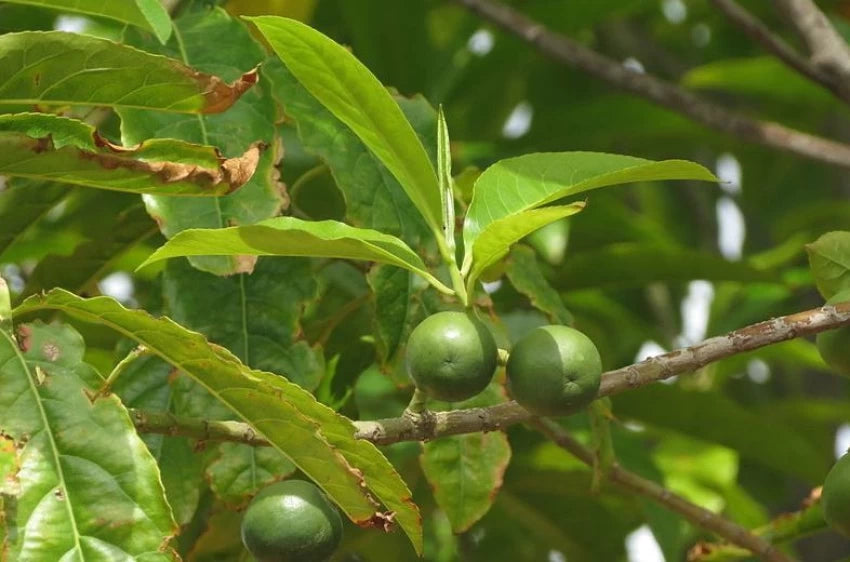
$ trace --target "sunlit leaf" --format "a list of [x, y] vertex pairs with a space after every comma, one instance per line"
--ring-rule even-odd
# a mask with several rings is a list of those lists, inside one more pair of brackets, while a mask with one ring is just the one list
[[52, 31], [11, 33], [0, 36], [0, 105], [42, 105], [61, 106], [74, 105], [148, 108], [163, 111], [186, 113], [218, 113], [226, 110], [257, 81], [257, 73], [248, 66], [230, 85], [215, 75], [201, 73], [172, 59], [151, 54], [107, 40], [74, 33]]
[[[476, 181], [474, 194], [463, 225], [465, 248], [473, 248], [476, 241], [490, 224], [500, 219], [594, 189], [633, 182], [661, 180], [694, 180], [717, 181], [713, 174], [698, 164], [679, 160], [672, 160], [657, 162], [621, 155], [585, 152], [537, 153], [501, 160], [484, 171]], [[464, 268], [468, 270], [468, 262], [474, 258], [468, 252], [464, 259]]]
[[258, 433], [289, 458], [324, 490], [353, 521], [374, 525], [377, 507], [369, 495], [369, 491], [397, 515], [395, 519], [408, 535], [419, 553], [422, 547], [421, 520], [406, 485], [386, 459], [371, 443], [354, 439], [354, 426], [349, 420], [317, 402], [309, 393], [280, 376], [250, 369], [223, 348], [211, 345], [200, 335], [179, 326], [167, 318], [155, 318], [143, 311], [126, 309], [113, 299], [105, 297], [83, 299], [58, 288], [46, 294], [30, 297], [15, 310], [16, 315], [52, 308], [79, 318], [107, 326], [145, 346], [148, 350], [181, 370], [206, 389], [221, 404], [242, 420], [252, 425]]
[[348, 50], [312, 28], [295, 20], [271, 16], [247, 18], [257, 26], [289, 69], [304, 86], [312, 94], [339, 119], [351, 128], [357, 135], [394, 175], [434, 231], [440, 233], [441, 215], [440, 194], [434, 169], [423, 146], [398, 106], [384, 87]]
[[[92, 560], [133, 558], [164, 561], [176, 559], [167, 552], [166, 542], [176, 530], [160, 481], [156, 463], [135, 431], [127, 412], [115, 396], [91, 401], [89, 397], [100, 379], [91, 367], [82, 362], [84, 348], [81, 336], [68, 325], [19, 324], [16, 337], [6, 327], [0, 330], [0, 428], [20, 447], [21, 469], [16, 475], [18, 487], [13, 514], [6, 524], [9, 528], [10, 552], [14, 560]], [[104, 517], [111, 523], [103, 525]]]
[[253, 225], [218, 229], [193, 229], [182, 231], [151, 255], [141, 267], [160, 260], [184, 256], [213, 255], [236, 256], [306, 256], [339, 258], [372, 261], [394, 265], [415, 272], [436, 286], [449, 290], [428, 272], [420, 257], [399, 239], [373, 230], [356, 228], [336, 221], [305, 221], [292, 217], [277, 217]]

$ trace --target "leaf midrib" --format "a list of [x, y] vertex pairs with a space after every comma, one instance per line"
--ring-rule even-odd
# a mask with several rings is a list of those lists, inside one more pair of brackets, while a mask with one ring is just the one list
[[4, 330], [0, 330], [1, 335], [6, 339], [25, 372], [30, 389], [34, 396], [43, 424], [44, 430], [47, 434], [50, 442], [52, 455], [56, 466], [56, 474], [65, 497], [64, 502], [72, 528], [75, 548], [82, 560], [82, 550], [80, 540], [80, 534], [74, 513], [71, 507], [70, 494], [66, 482], [64, 472], [61, 465], [60, 456], [53, 433], [52, 428], [49, 422], [31, 372], [15, 340]]

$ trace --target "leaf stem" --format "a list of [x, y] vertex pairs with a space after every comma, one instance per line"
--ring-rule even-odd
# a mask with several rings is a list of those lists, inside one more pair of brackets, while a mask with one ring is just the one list
[[111, 388], [119, 377], [133, 361], [148, 353], [148, 349], [140, 345], [131, 350], [122, 360], [117, 363], [106, 379], [104, 383], [94, 396], [93, 400], [107, 395], [111, 392]]

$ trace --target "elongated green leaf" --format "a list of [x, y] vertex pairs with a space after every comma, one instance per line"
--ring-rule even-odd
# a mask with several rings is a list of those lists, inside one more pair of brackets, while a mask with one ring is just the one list
[[264, 255], [328, 257], [372, 261], [394, 265], [417, 273], [442, 290], [451, 292], [428, 272], [420, 257], [399, 239], [373, 230], [356, 228], [336, 221], [305, 221], [292, 217], [277, 217], [252, 225], [219, 229], [193, 229], [182, 231], [153, 253], [140, 267], [161, 260], [175, 257], [204, 255], [235, 256], [260, 256]]
[[558, 293], [544, 276], [536, 257], [535, 251], [525, 245], [516, 245], [511, 251], [505, 272], [508, 278], [515, 289], [529, 298], [532, 305], [545, 314], [554, 322], [565, 325], [572, 325], [572, 316], [567, 309]]
[[110, 41], [78, 34], [55, 31], [10, 33], [0, 36], [0, 105], [73, 105], [147, 108], [178, 113], [219, 113], [226, 110], [257, 81], [257, 71], [250, 70], [229, 84], [216, 76], [198, 72], [172, 59], [152, 54]]
[[103, 138], [90, 126], [80, 121], [48, 114], [27, 113], [21, 114], [0, 115], [0, 174], [42, 180], [47, 180], [109, 190], [177, 196], [205, 196], [226, 194], [238, 188], [251, 178], [261, 155], [262, 146], [254, 144], [239, 158], [224, 159], [214, 147], [196, 145], [169, 139], [154, 139], [130, 148], [114, 145]]
[[[475, 241], [489, 224], [501, 218], [556, 201], [565, 197], [608, 186], [634, 182], [661, 180], [695, 180], [718, 181], [709, 171], [695, 163], [678, 160], [656, 162], [622, 155], [586, 152], [529, 154], [500, 161], [486, 169], [476, 181], [474, 195], [465, 219], [464, 230], [465, 248], [472, 248]], [[467, 260], [472, 257], [465, 257], [464, 266]]]
[[562, 218], [568, 217], [581, 211], [586, 205], [582, 202], [577, 202], [563, 206], [551, 206], [538, 209], [533, 209], [505, 216], [490, 223], [484, 229], [475, 239], [472, 249], [467, 255], [472, 256], [471, 267], [467, 280], [470, 292], [479, 277], [486, 269], [500, 260], [507, 254], [511, 246], [526, 236], [544, 226]]
[[171, 25], [168, 13], [158, 0], [110, 0], [106, 3], [102, 0], [5, 0], [11, 3], [24, 4], [48, 8], [64, 12], [70, 12], [102, 17], [123, 23], [133, 25], [142, 29], [153, 32], [161, 42], [167, 41], [171, 32]]
[[816, 241], [806, 246], [810, 265], [816, 286], [824, 298], [828, 299], [842, 290], [850, 287], [850, 231], [835, 231], [824, 234]]
[[[259, 159], [255, 173], [239, 191], [226, 197], [214, 199], [177, 199], [170, 197], [148, 196], [144, 198], [148, 210], [167, 238], [187, 228], [213, 228], [249, 224], [279, 215], [285, 204], [285, 187], [278, 181], [279, 173], [276, 165], [283, 156], [276, 127], [277, 111], [267, 80], [262, 80], [225, 112], [218, 115], [199, 115], [189, 119], [181, 115], [127, 108], [120, 108], [122, 141], [126, 144], [136, 144], [152, 138], [176, 138], [191, 142], [216, 145], [226, 154], [236, 154], [255, 141], [261, 141], [271, 147]], [[226, 79], [236, 79], [243, 69], [258, 65], [268, 57], [266, 51], [250, 34], [245, 24], [232, 18], [221, 8], [188, 11], [174, 21], [175, 36], [165, 47], [161, 46], [149, 37], [127, 37], [135, 46], [148, 50], [155, 50], [200, 70], [214, 73]], [[196, 268], [220, 275], [249, 272], [251, 263], [228, 257], [194, 257], [189, 260]], [[216, 48], [210, 49], [210, 37], [215, 37]]]
[[17, 315], [44, 309], [60, 310], [88, 321], [103, 324], [136, 341], [192, 378], [239, 418], [252, 425], [258, 433], [289, 458], [330, 496], [351, 519], [362, 524], [382, 524], [383, 517], [376, 512], [376, 506], [367, 494], [369, 490], [395, 514], [395, 519], [410, 538], [418, 553], [422, 548], [421, 520], [406, 485], [383, 455], [370, 442], [354, 440], [354, 426], [349, 420], [317, 402], [310, 394], [280, 376], [250, 369], [223, 348], [211, 345], [199, 334], [186, 330], [167, 318], [155, 318], [143, 311], [126, 309], [113, 299], [102, 297], [83, 299], [61, 289], [31, 297], [14, 310]]
[[[347, 222], [355, 226], [369, 228], [397, 236], [421, 253], [426, 247], [430, 233], [428, 226], [399, 183], [360, 139], [319, 102], [292, 74], [278, 59], [272, 59], [263, 65], [263, 73], [273, 81], [275, 94], [283, 106], [286, 115], [294, 121], [299, 138], [305, 149], [321, 158], [328, 167], [345, 200]], [[419, 96], [410, 99], [396, 98], [423, 143], [427, 143], [427, 136], [435, 127], [435, 118], [427, 100]]]
[[87, 396], [100, 379], [93, 369], [82, 362], [84, 349], [81, 336], [69, 326], [35, 324], [17, 326], [17, 338], [5, 328], [0, 330], [0, 427], [20, 447], [21, 469], [16, 475], [18, 490], [15, 499], [15, 509], [6, 512], [11, 559], [22, 561], [132, 559], [150, 561], [175, 560], [167, 551], [166, 542], [176, 530], [160, 481], [155, 462], [136, 432], [125, 409], [115, 396], [91, 401]]
[[488, 432], [447, 437], [424, 444], [421, 460], [423, 470], [434, 491], [436, 501], [449, 518], [454, 532], [459, 533], [466, 531], [489, 511], [496, 494], [501, 486], [504, 472], [510, 460], [511, 451], [506, 435], [501, 432]]
[[319, 32], [295, 20], [270, 16], [247, 18], [257, 26], [289, 69], [308, 90], [339, 119], [352, 129], [398, 180], [434, 232], [440, 232], [441, 220], [441, 200], [436, 174], [424, 148], [398, 106], [377, 78], [346, 49]]

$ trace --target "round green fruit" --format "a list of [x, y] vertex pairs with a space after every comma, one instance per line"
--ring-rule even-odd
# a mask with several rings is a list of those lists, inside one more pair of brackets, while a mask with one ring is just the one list
[[342, 537], [342, 521], [338, 512], [318, 487], [309, 482], [301, 480], [287, 480], [270, 485], [259, 492], [248, 506], [242, 522], [241, 531], [243, 544], [258, 562], [323, 562], [331, 556], [338, 546]]
[[406, 367], [408, 373], [419, 389], [436, 399], [454, 402], [465, 400], [481, 392], [490, 382], [497, 365], [497, 349], [494, 339], [484, 324], [472, 315], [460, 312], [440, 312], [425, 319], [411, 333], [406, 352]]
[[591, 340], [581, 332], [567, 326], [551, 325], [534, 329], [516, 344], [510, 354], [506, 368], [510, 392], [515, 400], [532, 413], [549, 416], [566, 415], [590, 403], [596, 396], [600, 385], [602, 369], [601, 359], [597, 349]]
[[[816, 338], [816, 344], [821, 356], [828, 365], [837, 372], [844, 375], [850, 376], [850, 326], [843, 327], [818, 334]], [[826, 304], [832, 305], [848, 301], [850, 301], [850, 288], [839, 292], [829, 299]]]
[[821, 498], [824, 517], [831, 527], [845, 535], [850, 536], [850, 452], [839, 459], [827, 475], [823, 485]]

